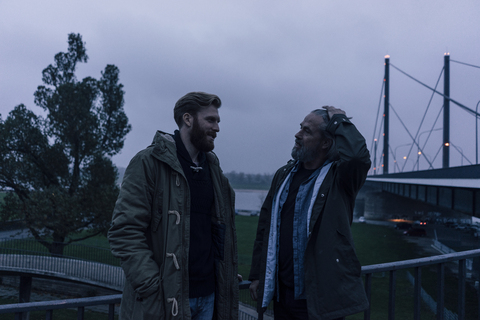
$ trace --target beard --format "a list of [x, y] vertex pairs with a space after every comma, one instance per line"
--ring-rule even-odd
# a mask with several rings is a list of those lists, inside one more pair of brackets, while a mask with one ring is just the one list
[[301, 162], [310, 162], [314, 160], [318, 157], [318, 148], [307, 148], [298, 140], [295, 142], [301, 146], [298, 148], [294, 146], [291, 153], [292, 158]]
[[[209, 136], [206, 131], [199, 126], [196, 118], [194, 118], [191, 135], [190, 136], [190, 140], [194, 147], [198, 149], [199, 151], [206, 152], [212, 151], [214, 148], [214, 142], [209, 140], [208, 137]], [[211, 132], [210, 136], [216, 137], [216, 132]]]

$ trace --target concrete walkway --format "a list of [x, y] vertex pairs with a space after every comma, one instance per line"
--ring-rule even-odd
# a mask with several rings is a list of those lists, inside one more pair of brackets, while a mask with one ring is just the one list
[[7, 238], [18, 239], [32, 237], [28, 229], [18, 229], [16, 230], [8, 230], [0, 231], [0, 239], [3, 238]]
[[122, 292], [124, 284], [124, 275], [122, 268], [99, 263], [79, 260], [42, 256], [9, 254], [0, 254], [0, 272], [19, 275], [46, 278], [83, 283], [114, 290]]
[[[121, 292], [123, 290], [124, 282], [123, 270], [119, 267], [112, 266], [105, 264], [94, 262], [45, 256], [8, 254], [0, 254], [0, 272], [12, 274], [37, 276], [47, 278], [78, 282], [114, 290]], [[7, 238], [18, 239], [32, 237], [28, 229], [12, 230], [0, 231], [0, 239]]]

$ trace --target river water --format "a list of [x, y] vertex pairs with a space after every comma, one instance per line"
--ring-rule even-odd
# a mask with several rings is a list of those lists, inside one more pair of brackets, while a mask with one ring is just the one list
[[268, 192], [267, 190], [253, 190], [239, 189], [235, 189], [235, 210], [252, 211], [257, 211], [259, 212], [265, 198]]
[[[462, 214], [430, 205], [426, 203], [421, 202], [364, 187], [358, 194], [354, 212], [354, 219], [357, 219], [361, 216], [365, 216], [365, 218], [373, 220], [390, 221], [398, 219], [413, 220], [418, 220], [453, 219], [461, 220], [471, 218]], [[238, 211], [255, 212], [259, 212], [269, 190], [255, 190], [235, 189], [236, 196], [235, 209]]]

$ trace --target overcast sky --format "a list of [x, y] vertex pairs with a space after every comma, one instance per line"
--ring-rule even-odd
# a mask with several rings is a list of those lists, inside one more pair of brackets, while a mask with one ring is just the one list
[[[3, 120], [16, 105], [23, 103], [39, 115], [41, 109], [34, 104], [33, 93], [41, 83], [42, 70], [52, 63], [55, 54], [67, 50], [68, 33], [80, 33], [86, 43], [89, 63], [78, 65], [77, 76], [79, 80], [87, 76], [98, 78], [107, 64], [115, 64], [120, 70], [120, 79], [125, 91], [125, 110], [132, 126], [121, 153], [112, 159], [118, 166], [126, 167], [134, 154], [149, 144], [157, 129], [171, 133], [176, 129], [173, 117], [173, 106], [180, 97], [191, 91], [203, 91], [219, 95], [223, 103], [220, 111], [221, 121], [215, 149], [224, 172], [271, 173], [288, 161], [299, 124], [310, 111], [327, 104], [344, 109], [365, 137], [371, 151], [384, 74], [384, 58], [388, 53], [392, 64], [432, 87], [436, 84], [443, 66], [444, 53], [449, 51], [451, 59], [480, 66], [480, 0], [342, 1], [278, 1], [192, 1], [65, 1], [6, 1], [0, 0], [0, 111]], [[390, 103], [413, 135], [417, 132], [432, 92], [391, 68]], [[451, 97], [474, 110], [480, 98], [480, 69], [451, 62]], [[475, 118], [452, 104], [451, 109], [451, 142], [468, 156], [462, 163], [475, 162]], [[398, 160], [408, 152], [411, 139], [392, 111], [390, 129], [390, 144]], [[442, 97], [433, 99], [421, 132], [429, 130], [442, 107]], [[435, 130], [424, 153], [432, 160], [441, 144], [441, 130]], [[451, 149], [451, 166], [462, 165], [458, 151]], [[441, 167], [441, 152], [435, 160], [436, 167]], [[410, 170], [414, 162], [408, 158], [406, 170]], [[442, 128], [441, 117], [435, 128]], [[428, 168], [424, 160], [419, 169]], [[438, 89], [443, 92], [443, 78]], [[422, 134], [421, 145], [428, 135]]]

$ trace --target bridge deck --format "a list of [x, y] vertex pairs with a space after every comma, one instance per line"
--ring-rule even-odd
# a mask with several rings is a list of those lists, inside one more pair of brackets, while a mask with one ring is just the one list
[[452, 179], [440, 178], [413, 178], [389, 177], [385, 174], [383, 177], [369, 176], [366, 181], [379, 182], [385, 182], [406, 184], [425, 185], [434, 186], [451, 187], [480, 189], [480, 179], [458, 179], [450, 178]]

